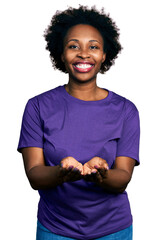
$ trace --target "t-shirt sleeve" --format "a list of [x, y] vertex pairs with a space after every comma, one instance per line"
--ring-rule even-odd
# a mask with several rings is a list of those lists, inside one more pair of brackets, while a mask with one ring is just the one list
[[39, 105], [36, 97], [33, 98], [28, 100], [27, 104], [26, 104], [22, 120], [22, 124], [21, 129], [19, 141], [17, 150], [19, 151], [17, 152], [21, 152], [21, 149], [27, 147], [36, 147], [43, 148], [43, 135], [42, 122], [40, 116]]
[[140, 131], [140, 124], [139, 113], [135, 105], [132, 103], [128, 101], [127, 102], [125, 106], [125, 111], [123, 127], [122, 131], [121, 136], [118, 140], [117, 145], [117, 152], [116, 156], [125, 156], [130, 157], [136, 160], [136, 165], [138, 165], [140, 164], [139, 155], [139, 149]]

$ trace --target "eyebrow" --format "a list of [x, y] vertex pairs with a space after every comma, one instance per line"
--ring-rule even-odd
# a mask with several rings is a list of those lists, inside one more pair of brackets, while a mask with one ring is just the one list
[[[77, 39], [71, 39], [66, 42], [67, 43], [71, 41], [79, 42], [79, 40]], [[91, 40], [88, 42], [96, 42], [101, 43], [99, 41], [95, 40]]]

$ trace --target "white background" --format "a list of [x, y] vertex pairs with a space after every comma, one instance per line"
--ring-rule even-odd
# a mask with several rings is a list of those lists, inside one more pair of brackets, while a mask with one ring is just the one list
[[10, 1], [6, 0], [1, 2], [0, 11], [0, 69], [1, 92], [0, 97], [0, 126], [1, 166], [0, 181], [1, 185], [0, 210], [1, 232], [2, 239], [31, 240], [35, 239], [36, 225], [36, 216], [38, 200], [38, 193], [31, 188], [25, 175], [23, 164], [22, 157], [16, 150], [19, 138], [22, 116], [26, 102], [29, 98], [47, 90], [51, 89], [68, 82], [68, 76], [53, 69], [50, 60], [48, 51], [45, 50], [45, 42], [43, 36], [44, 31], [56, 10], [64, 10], [69, 6], [78, 7], [78, 4], [85, 4], [92, 7], [97, 1], [97, 8], [100, 10], [103, 6], [106, 12], [110, 13], [111, 17], [116, 21], [121, 33], [120, 41], [124, 49], [117, 60], [115, 65], [105, 75], [99, 74], [97, 82], [98, 86], [106, 88], [126, 97], [135, 103], [140, 112], [141, 126], [141, 132], [140, 155], [141, 165], [135, 168], [132, 180], [128, 187], [128, 190], [134, 222], [134, 240], [144, 240], [157, 239], [156, 228], [157, 203], [156, 184], [156, 172], [157, 166], [156, 151], [157, 147], [156, 136], [157, 132], [156, 93], [157, 89], [155, 83], [157, 78], [156, 69], [157, 39], [156, 26], [157, 20], [155, 0], [151, 0], [147, 1], [143, 0], [108, 0], [98, 1], [92, 0], [88, 1], [80, 0], [55, 1], [49, 0], [30, 0], [24, 1], [18, 0]]

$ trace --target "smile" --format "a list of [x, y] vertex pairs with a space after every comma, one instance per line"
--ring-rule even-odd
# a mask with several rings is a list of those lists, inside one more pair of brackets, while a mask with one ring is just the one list
[[87, 73], [88, 72], [92, 69], [93, 69], [94, 65], [92, 64], [83, 63], [79, 63], [77, 64], [73, 64], [74, 69], [79, 72], [83, 73]]

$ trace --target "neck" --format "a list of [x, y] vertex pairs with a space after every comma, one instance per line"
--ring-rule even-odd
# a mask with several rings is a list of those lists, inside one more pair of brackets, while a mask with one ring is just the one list
[[95, 97], [96, 92], [98, 87], [97, 88], [96, 81], [86, 83], [84, 82], [85, 83], [73, 82], [69, 81], [65, 88], [66, 88], [66, 91], [71, 95], [77, 98], [79, 98], [83, 100], [89, 100]]

